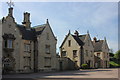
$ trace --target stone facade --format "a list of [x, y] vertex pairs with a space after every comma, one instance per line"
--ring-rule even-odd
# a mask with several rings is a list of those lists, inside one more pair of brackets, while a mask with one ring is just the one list
[[0, 19], [0, 79], [2, 79], [2, 21]]
[[[97, 41], [92, 41], [90, 35], [88, 31], [87, 34], [83, 35], [79, 35], [78, 31], [74, 31], [76, 32], [73, 34], [70, 33], [70, 30], [69, 32], [66, 36], [63, 42], [60, 47], [60, 52], [61, 58], [69, 58], [75, 65], [75, 67], [76, 69], [81, 68], [82, 63], [83, 64], [88, 64], [88, 67], [91, 68], [98, 68], [100, 67], [105, 68], [109, 67], [109, 50], [106, 40], [101, 40], [104, 42], [102, 43], [96, 44]], [[98, 52], [99, 52], [101, 56], [99, 58], [96, 56]], [[101, 49], [100, 53], [97, 49], [98, 46], [98, 49]], [[101, 44], [102, 45], [101, 47], [103, 48], [100, 48], [100, 46]], [[63, 67], [65, 67], [64, 65]]]
[[97, 40], [96, 36], [95, 38], [94, 36], [93, 42], [94, 48], [95, 62], [95, 67], [98, 68], [109, 68], [109, 48], [107, 43], [106, 38], [103, 40]]
[[88, 33], [84, 35], [80, 35], [77, 30], [73, 35], [70, 31], [69, 31], [60, 47], [60, 56], [56, 54], [56, 48], [57, 40], [53, 32], [49, 23], [48, 18], [45, 24], [34, 26], [31, 27], [30, 17], [30, 13], [26, 12], [24, 14], [24, 18], [22, 24], [17, 24], [17, 22], [15, 22], [15, 18], [13, 16], [13, 9], [11, 6], [8, 11], [9, 11], [8, 15], [7, 16], [2, 18], [0, 26], [3, 26], [1, 27], [0, 28], [1, 32], [2, 32], [0, 36], [2, 36], [0, 40], [0, 43], [2, 43], [2, 45], [0, 44], [2, 47], [0, 50], [2, 53], [2, 64], [1, 66], [3, 70], [3, 73], [12, 72], [17, 73], [21, 73], [40, 72], [44, 72], [60, 70], [70, 70], [77, 69], [81, 68], [81, 65], [84, 64], [88, 64], [88, 67], [91, 68], [98, 68], [100, 67], [105, 68], [109, 67], [109, 47], [108, 47], [106, 39], [104, 40], [97, 40], [95, 37], [93, 41], [92, 42], [89, 32]]
[[48, 20], [48, 18], [45, 24], [31, 27], [30, 17], [30, 13], [26, 12], [24, 13], [24, 17], [23, 21], [21, 25], [16, 23], [14, 18], [13, 15], [13, 9], [11, 6], [8, 11], [9, 11], [8, 15], [7, 16], [2, 18], [2, 51], [3, 49], [2, 54], [3, 55], [2, 59], [3, 65], [2, 63], [3, 72], [8, 72], [25, 73], [31, 72], [48, 71], [54, 71], [57, 69], [56, 60], [57, 60], [56, 55], [56, 48], [57, 40], [53, 33], [49, 23]]
[[89, 64], [87, 65], [91, 68], [94, 68], [94, 50], [91, 39], [89, 33], [88, 33], [84, 35], [79, 35], [78, 30], [77, 32], [76, 30], [74, 35], [69, 32], [65, 39], [64, 40], [61, 46], [60, 45], [61, 57], [66, 57], [73, 61], [75, 64], [76, 69], [79, 68], [81, 68], [81, 65], [84, 64]]

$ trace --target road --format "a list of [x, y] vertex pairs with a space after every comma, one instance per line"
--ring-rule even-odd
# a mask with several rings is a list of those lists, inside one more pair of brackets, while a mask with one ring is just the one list
[[101, 80], [101, 78], [107, 80], [107, 79], [110, 80], [118, 80], [118, 69], [116, 68], [113, 69], [96, 69], [82, 70], [68, 71], [59, 72], [45, 73], [38, 73], [24, 74], [17, 74], [3, 75], [3, 80], [11, 80], [9, 79], [13, 80], [17, 80], [15, 79], [20, 80], [18, 79], [25, 80], [44, 80], [48, 79], [51, 80], [55, 79], [57, 80], [61, 79], [62, 80], [73, 79], [77, 80], [75, 79], [81, 80], [79, 79], [85, 80], [89, 79], [90, 80], [90, 79], [95, 80], [93, 79], [97, 80], [95, 79], [99, 80], [100, 77], [100, 79]]

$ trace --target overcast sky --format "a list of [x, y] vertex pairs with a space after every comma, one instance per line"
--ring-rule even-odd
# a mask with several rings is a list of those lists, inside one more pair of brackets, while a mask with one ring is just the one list
[[[118, 49], [118, 3], [116, 2], [15, 2], [14, 11], [14, 15], [15, 21], [20, 25], [23, 20], [23, 13], [27, 11], [28, 12], [30, 13], [31, 18], [32, 26], [34, 26], [46, 23], [46, 19], [48, 19], [52, 29], [54, 33], [57, 38], [58, 42], [57, 47], [57, 52], [59, 51], [59, 47], [69, 30], [71, 30], [72, 34], [76, 30], [80, 31], [79, 32], [79, 34], [86, 34], [88, 29], [91, 37], [91, 38], [96, 37], [99, 39], [104, 39], [105, 36], [106, 38], [110, 49], [112, 48], [114, 51], [115, 53]], [[0, 20], [3, 16], [7, 16], [8, 12], [8, 7], [6, 3], [4, 1], [2, 4], [2, 8], [0, 8], [1, 12], [2, 10], [2, 16], [0, 13]]]

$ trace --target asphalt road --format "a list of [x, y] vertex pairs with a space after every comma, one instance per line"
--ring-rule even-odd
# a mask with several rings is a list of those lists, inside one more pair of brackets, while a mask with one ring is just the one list
[[23, 74], [17, 74], [3, 75], [3, 79], [1, 80], [69, 80], [67, 79], [72, 80], [119, 80], [118, 77], [118, 70], [117, 68], [115, 69], [96, 69], [84, 70], [68, 71], [49, 73], [39, 73]]

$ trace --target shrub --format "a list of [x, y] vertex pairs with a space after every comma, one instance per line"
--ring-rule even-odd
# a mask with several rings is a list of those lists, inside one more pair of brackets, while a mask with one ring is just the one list
[[82, 69], [87, 69], [88, 67], [88, 65], [87, 64], [83, 64], [81, 65]]

